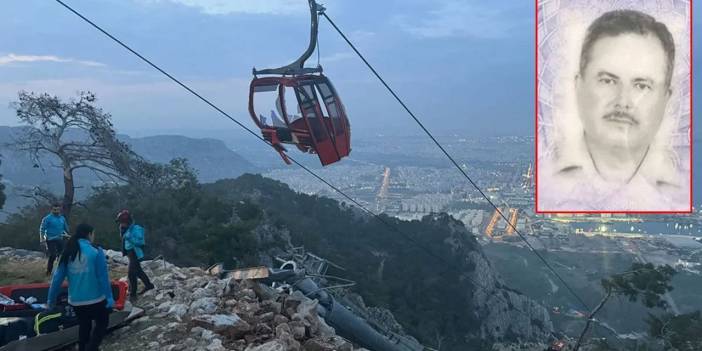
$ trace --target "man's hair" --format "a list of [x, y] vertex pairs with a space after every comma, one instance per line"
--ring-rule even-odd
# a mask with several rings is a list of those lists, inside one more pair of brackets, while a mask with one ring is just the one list
[[56, 202], [57, 203], [52, 203], [52, 208], [59, 207], [59, 208], [63, 206], [61, 204]]
[[651, 16], [641, 12], [633, 10], [616, 10], [605, 13], [595, 20], [589, 27], [584, 41], [582, 46], [580, 58], [580, 74], [583, 74], [589, 62], [592, 49], [596, 41], [603, 37], [611, 37], [627, 33], [631, 33], [643, 35], [655, 35], [660, 41], [667, 57], [667, 62], [666, 85], [669, 86], [671, 82], [672, 76], [675, 53], [675, 48], [674, 39], [665, 24], [657, 21]]

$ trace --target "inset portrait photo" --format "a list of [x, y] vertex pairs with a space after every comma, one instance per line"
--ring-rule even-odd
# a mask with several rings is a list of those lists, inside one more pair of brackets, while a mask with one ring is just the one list
[[649, 213], [688, 213], [692, 211], [691, 126], [691, 87], [692, 77], [691, 54], [691, 2], [682, 0], [579, 0], [557, 1], [537, 0], [536, 128], [536, 212], [541, 213], [617, 213], [626, 212]]

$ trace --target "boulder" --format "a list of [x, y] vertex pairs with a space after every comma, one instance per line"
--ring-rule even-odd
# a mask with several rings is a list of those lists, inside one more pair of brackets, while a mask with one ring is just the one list
[[167, 314], [175, 317], [179, 320], [181, 320], [183, 316], [187, 313], [188, 309], [187, 305], [181, 304], [174, 304], [168, 309]]
[[283, 315], [279, 314], [277, 315], [275, 315], [273, 319], [273, 325], [276, 326], [285, 323], [289, 322], [289, 319]]
[[194, 290], [191, 296], [193, 300], [196, 300], [207, 297], [211, 297], [211, 294], [204, 288], [198, 288]]
[[332, 338], [324, 338], [326, 339], [316, 338], [307, 340], [303, 345], [303, 350], [306, 351], [353, 351], [353, 346], [349, 343], [342, 339], [338, 337], [334, 337]]
[[327, 324], [322, 317], [318, 317], [318, 322], [319, 328], [316, 334], [317, 334], [324, 337], [329, 337], [335, 335], [335, 329]]
[[282, 311], [282, 304], [278, 302], [270, 300], [266, 300], [260, 303], [260, 305], [261, 309], [266, 312], [271, 312], [275, 314], [280, 314]]
[[194, 301], [190, 304], [189, 313], [192, 314], [210, 314], [214, 313], [217, 309], [217, 304], [220, 300], [215, 297], [204, 297]]
[[222, 280], [226, 285], [225, 285], [223, 293], [226, 296], [230, 296], [234, 294], [235, 292], [239, 290], [239, 286], [238, 284], [235, 280], [230, 277]]
[[297, 306], [296, 313], [292, 317], [293, 320], [316, 320], [318, 315], [317, 312], [318, 300], [306, 300]]
[[206, 349], [209, 351], [226, 351], [226, 348], [222, 345], [222, 341], [219, 339], [213, 339], [207, 347]]
[[254, 331], [255, 334], [264, 336], [265, 335], [271, 335], [275, 332], [273, 330], [268, 324], [264, 323], [260, 323], [255, 326]]
[[318, 334], [319, 330], [319, 318], [317, 312], [318, 300], [305, 300], [297, 307], [297, 311], [292, 317], [292, 321], [298, 321], [302, 322], [302, 325], [306, 327], [310, 330], [310, 334]]
[[301, 340], [305, 338], [306, 332], [306, 328], [304, 324], [300, 321], [293, 321], [289, 323], [289, 324], [293, 337], [297, 340]]
[[240, 339], [244, 335], [251, 330], [251, 326], [245, 321], [235, 314], [227, 315], [218, 314], [216, 315], [200, 315], [192, 318], [191, 322], [194, 325], [202, 327], [233, 339]]
[[236, 294], [242, 298], [246, 299], [249, 301], [257, 301], [258, 299], [256, 294], [253, 289], [245, 289]]
[[316, 339], [308, 339], [303, 345], [303, 350], [306, 351], [336, 351], [333, 344], [327, 343], [322, 340]]
[[186, 338], [182, 343], [183, 346], [187, 349], [193, 349], [197, 345], [197, 341], [195, 339], [191, 338]]
[[223, 279], [225, 280], [215, 280], [211, 281], [206, 285], [204, 289], [206, 290], [209, 296], [214, 296], [221, 297], [225, 294], [225, 290], [228, 286], [228, 282], [227, 279]]
[[258, 316], [260, 322], [268, 322], [272, 321], [275, 316], [276, 315], [272, 312], [266, 312], [268, 313], [264, 313]]
[[281, 338], [287, 335], [291, 335], [292, 331], [288, 323], [284, 323], [277, 326], [276, 325], [275, 333], [277, 338]]
[[253, 319], [253, 317], [260, 309], [260, 305], [255, 302], [239, 301], [232, 310], [240, 316], [245, 319], [249, 320]]
[[129, 261], [127, 256], [125, 256], [120, 252], [112, 250], [106, 250], [105, 253], [109, 263], [120, 265], [128, 265]]
[[258, 346], [250, 346], [245, 349], [245, 351], [288, 351], [288, 346], [283, 342], [279, 340], [273, 340]]
[[207, 329], [203, 329], [201, 335], [201, 339], [206, 341], [209, 342], [215, 338], [215, 334], [211, 331]]
[[290, 309], [294, 311], [296, 311], [298, 306], [305, 300], [304, 296], [301, 298], [295, 295], [291, 295], [289, 296], [288, 296], [284, 299], [282, 308], [286, 311]]

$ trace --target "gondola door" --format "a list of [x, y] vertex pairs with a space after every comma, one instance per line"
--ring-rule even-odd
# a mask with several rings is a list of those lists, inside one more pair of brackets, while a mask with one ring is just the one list
[[323, 119], [323, 114], [315, 90], [314, 80], [301, 80], [295, 88], [299, 106], [304, 120], [307, 125], [310, 135], [315, 146], [314, 148], [322, 164], [327, 165], [341, 160], [326, 124]]
[[324, 76], [317, 76], [315, 80], [317, 89], [320, 95], [324, 110], [328, 113], [324, 116], [331, 134], [338, 155], [342, 158], [349, 155], [350, 151], [350, 126], [343, 106], [330, 81]]

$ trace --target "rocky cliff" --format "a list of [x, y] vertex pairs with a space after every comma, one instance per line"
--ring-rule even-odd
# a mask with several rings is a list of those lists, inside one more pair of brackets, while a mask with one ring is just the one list
[[474, 320], [480, 321], [479, 327], [468, 334], [474, 339], [501, 341], [542, 341], [549, 340], [554, 330], [548, 311], [544, 307], [528, 297], [508, 287], [492, 265], [479, 246], [474, 244], [473, 237], [464, 226], [445, 214], [435, 214], [433, 220], [447, 223], [448, 235], [444, 241], [458, 256], [464, 257], [465, 266], [473, 268], [464, 274], [463, 278], [469, 279], [473, 284], [474, 289], [464, 293], [471, 301], [470, 305], [475, 309], [466, 312], [474, 315]]
[[554, 329], [547, 310], [535, 301], [513, 289], [501, 278], [483, 252], [474, 235], [467, 230], [464, 225], [447, 214], [439, 213], [427, 216], [418, 221], [404, 221], [389, 217], [374, 218], [353, 207], [328, 199], [293, 192], [284, 184], [257, 176], [245, 175], [235, 180], [226, 180], [207, 185], [205, 189], [228, 201], [250, 200], [264, 210], [270, 224], [269, 229], [284, 228], [294, 246], [303, 245], [306, 249], [334, 262], [344, 268], [333, 272], [358, 283], [352, 290], [363, 296], [368, 305], [383, 307], [390, 311], [409, 334], [419, 339], [423, 344], [448, 350], [461, 350], [468, 346], [483, 349], [496, 342], [544, 342], [550, 339]]

